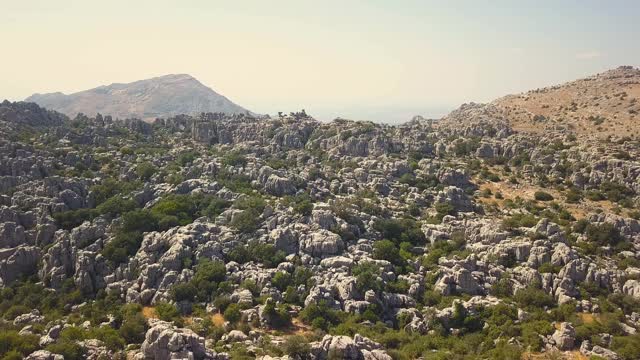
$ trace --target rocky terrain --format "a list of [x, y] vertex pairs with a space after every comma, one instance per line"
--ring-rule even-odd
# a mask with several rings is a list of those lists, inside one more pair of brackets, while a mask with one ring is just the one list
[[67, 95], [59, 92], [46, 94], [35, 94], [29, 97], [25, 101], [34, 102], [43, 107], [74, 117], [78, 114], [108, 114], [117, 119], [136, 118], [151, 121], [161, 117], [170, 117], [183, 114], [192, 115], [210, 112], [220, 112], [230, 114], [247, 113], [248, 111], [204, 85], [190, 75], [184, 74], [162, 76], [125, 84], [117, 83]]
[[[72, 119], [29, 103], [0, 103], [0, 357], [4, 359], [379, 359], [640, 359], [640, 171], [638, 139], [618, 129], [596, 142], [577, 126], [548, 126], [543, 137], [518, 127], [520, 108], [505, 113], [505, 99], [491, 104], [466, 104], [439, 121], [417, 118], [398, 126], [339, 120], [323, 124], [300, 112], [268, 117], [215, 113], [166, 117], [150, 123], [134, 119], [116, 121], [110, 116], [78, 116]], [[572, 101], [592, 107], [590, 98], [576, 97]], [[637, 74], [637, 70], [625, 68], [607, 72]], [[629, 91], [625, 101], [636, 103]]]

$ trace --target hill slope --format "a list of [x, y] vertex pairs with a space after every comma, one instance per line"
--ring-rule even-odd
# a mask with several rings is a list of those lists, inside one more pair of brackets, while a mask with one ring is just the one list
[[564, 128], [574, 131], [579, 135], [620, 136], [638, 136], [640, 132], [638, 125], [640, 118], [640, 70], [627, 65], [599, 74], [560, 85], [530, 91], [517, 95], [511, 95], [495, 100], [492, 104], [501, 111], [503, 116], [515, 130], [523, 131], [540, 132], [555, 128]]
[[119, 118], [126, 118], [135, 117], [148, 120], [160, 117], [167, 117], [182, 114], [191, 114], [207, 112], [243, 113], [248, 111], [207, 87], [191, 76], [186, 74], [167, 75], [125, 84], [117, 83], [67, 95], [59, 92], [47, 94], [34, 94], [25, 100], [37, 103], [44, 107], [61, 112], [72, 117], [79, 113], [90, 115], [98, 113]]

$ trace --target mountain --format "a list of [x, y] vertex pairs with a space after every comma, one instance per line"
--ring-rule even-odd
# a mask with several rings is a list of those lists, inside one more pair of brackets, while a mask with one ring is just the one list
[[147, 120], [151, 120], [160, 117], [168, 117], [180, 114], [194, 114], [204, 112], [244, 113], [249, 111], [204, 85], [192, 76], [185, 74], [172, 74], [124, 84], [116, 83], [67, 95], [59, 92], [46, 94], [35, 94], [29, 97], [24, 101], [33, 102], [49, 109], [58, 111], [74, 118], [79, 112], [90, 116], [99, 113], [121, 119], [135, 117]]
[[454, 127], [458, 128], [480, 123], [496, 125], [498, 123], [518, 132], [541, 134], [552, 132], [565, 132], [580, 136], [604, 138], [610, 136], [622, 137], [627, 136], [640, 137], [640, 70], [630, 66], [622, 66], [615, 69], [581, 79], [558, 85], [532, 90], [519, 94], [505, 96], [487, 104], [465, 104], [452, 112], [439, 121], [439, 126]]
[[630, 66], [623, 66], [595, 75], [563, 84], [529, 91], [518, 95], [511, 95], [495, 100], [492, 104], [502, 111], [503, 115], [514, 129], [519, 131], [544, 132], [552, 128], [565, 127], [579, 135], [598, 135], [602, 136], [615, 135], [621, 136], [630, 135], [638, 136], [640, 133], [638, 123], [640, 119], [640, 70]]

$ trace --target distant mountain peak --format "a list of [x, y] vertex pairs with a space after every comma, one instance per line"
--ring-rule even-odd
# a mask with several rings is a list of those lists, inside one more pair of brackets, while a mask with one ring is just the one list
[[159, 117], [168, 117], [183, 114], [197, 114], [203, 112], [244, 113], [250, 112], [208, 87], [189, 74], [169, 74], [148, 79], [135, 81], [130, 83], [114, 83], [67, 95], [60, 92], [44, 94], [34, 94], [25, 101], [34, 102], [46, 108], [58, 111], [72, 117], [80, 113], [91, 115], [98, 113], [123, 119], [134, 117], [149, 120]]

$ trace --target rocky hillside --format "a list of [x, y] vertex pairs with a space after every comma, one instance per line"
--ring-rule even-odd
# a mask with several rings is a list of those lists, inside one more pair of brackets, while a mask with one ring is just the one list
[[245, 109], [207, 87], [189, 75], [181, 74], [177, 75], [169, 75], [123, 84], [113, 84], [75, 93], [68, 95], [61, 93], [35, 94], [26, 99], [27, 102], [34, 102], [48, 109], [55, 110], [74, 118], [79, 113], [90, 115], [99, 113], [121, 119], [134, 118], [149, 120], [174, 116], [181, 114], [199, 114], [203, 112], [219, 112], [231, 114], [242, 113], [248, 113]]
[[303, 111], [273, 118], [215, 113], [175, 116], [149, 123], [135, 119], [119, 122], [107, 116], [65, 118], [31, 104], [4, 102], [0, 110], [0, 226], [0, 357], [36, 359], [361, 359], [640, 359], [640, 142], [632, 137], [612, 136], [597, 142], [566, 127], [556, 127], [542, 136], [518, 130], [499, 104], [466, 104], [437, 123], [420, 119], [396, 126], [341, 120], [321, 124]]
[[514, 130], [539, 134], [555, 131], [571, 132], [579, 136], [589, 136], [603, 138], [610, 136], [640, 136], [640, 70], [629, 66], [624, 66], [606, 72], [564, 84], [530, 91], [522, 94], [508, 96], [498, 99], [487, 105], [492, 113], [492, 117], [506, 120]]

